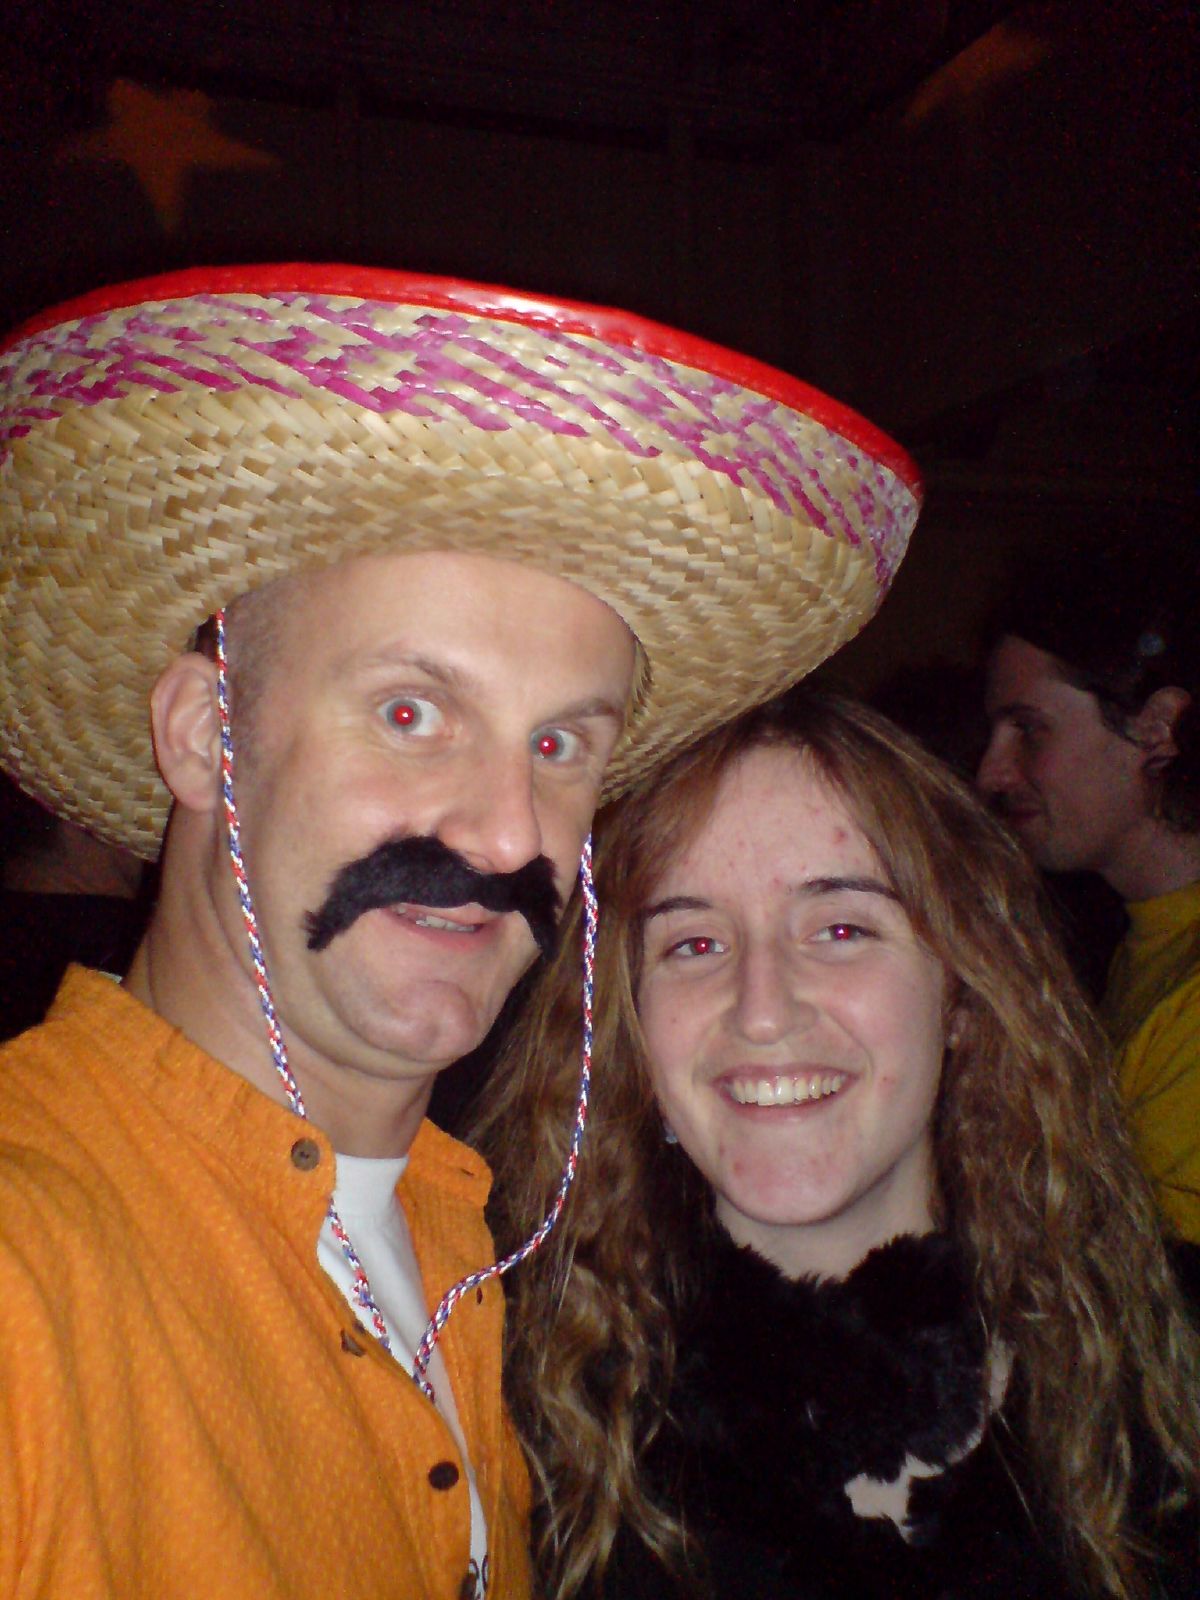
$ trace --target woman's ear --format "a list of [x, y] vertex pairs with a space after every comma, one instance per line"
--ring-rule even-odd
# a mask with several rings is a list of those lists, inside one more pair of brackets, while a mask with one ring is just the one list
[[1165, 686], [1151, 693], [1130, 726], [1130, 735], [1146, 756], [1148, 765], [1161, 768], [1178, 754], [1175, 732], [1179, 719], [1191, 704], [1191, 695], [1183, 687]]
[[150, 702], [154, 748], [161, 775], [177, 801], [190, 811], [203, 812], [212, 811], [219, 805], [221, 790], [221, 747], [217, 692], [218, 671], [215, 663], [203, 654], [189, 653], [176, 657], [160, 676], [152, 692]]
[[960, 1000], [947, 1010], [944, 1032], [944, 1040], [946, 1052], [953, 1053], [960, 1046], [965, 1032], [968, 1016], [966, 1007]]

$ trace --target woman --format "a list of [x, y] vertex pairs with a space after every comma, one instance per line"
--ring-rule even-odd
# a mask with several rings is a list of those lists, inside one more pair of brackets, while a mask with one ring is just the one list
[[[1196, 1352], [1157, 1237], [1153, 1208], [1123, 1133], [1099, 1035], [1041, 921], [1036, 881], [1017, 848], [967, 790], [881, 717], [840, 699], [798, 690], [709, 737], [624, 800], [605, 823], [598, 867], [601, 924], [592, 1120], [574, 1194], [546, 1248], [512, 1277], [510, 1392], [542, 1496], [541, 1565], [549, 1595], [713, 1594], [724, 1598], [1193, 1594], [1199, 1459]], [[500, 1230], [516, 1241], [542, 1212], [560, 1166], [577, 1070], [575, 959], [567, 937], [525, 1034], [497, 1075], [505, 1096], [481, 1133], [511, 1201]], [[1155, 1563], [1144, 1540], [1170, 1550]]]

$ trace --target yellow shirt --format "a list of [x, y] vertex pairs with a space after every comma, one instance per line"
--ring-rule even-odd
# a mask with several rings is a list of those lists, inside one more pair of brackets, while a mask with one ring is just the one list
[[[370, 1336], [356, 1329], [349, 1306], [317, 1264], [316, 1241], [332, 1188], [334, 1156], [325, 1138], [211, 1058], [106, 978], [73, 970], [47, 1023], [0, 1049], [0, 1598], [9, 1600], [409, 1600], [458, 1600], [469, 1561], [469, 1497], [457, 1447], [441, 1416]], [[521, 1600], [531, 1589], [525, 1548], [529, 1481], [500, 1399], [502, 1293], [494, 1281], [459, 1305], [440, 1340], [488, 1523], [491, 1600]], [[423, 1123], [399, 1188], [431, 1306], [454, 1280], [492, 1259], [482, 1208], [491, 1179], [478, 1155]]]
[[1102, 1007], [1104, 1021], [1117, 1049], [1121, 1089], [1129, 1110], [1139, 1157], [1154, 1182], [1161, 1209], [1183, 1237], [1200, 1243], [1200, 881], [1166, 895], [1127, 905], [1131, 928], [1114, 956]]

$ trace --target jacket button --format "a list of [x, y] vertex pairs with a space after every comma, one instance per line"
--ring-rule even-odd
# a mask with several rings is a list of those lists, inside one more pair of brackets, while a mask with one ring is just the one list
[[320, 1145], [313, 1139], [305, 1137], [297, 1140], [291, 1147], [290, 1156], [293, 1165], [300, 1171], [307, 1172], [317, 1167], [321, 1159]]
[[365, 1353], [364, 1346], [347, 1331], [342, 1329], [341, 1336], [341, 1348], [347, 1354], [355, 1356], [361, 1356]]
[[435, 1490], [444, 1491], [453, 1488], [459, 1480], [459, 1471], [456, 1465], [450, 1461], [443, 1461], [435, 1464], [429, 1471], [428, 1478], [431, 1485]]
[[468, 1570], [464, 1576], [459, 1591], [459, 1600], [477, 1600], [479, 1592], [476, 1574], [474, 1570]]

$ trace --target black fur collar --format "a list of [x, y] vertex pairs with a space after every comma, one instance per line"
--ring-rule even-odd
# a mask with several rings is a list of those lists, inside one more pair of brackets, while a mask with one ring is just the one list
[[738, 1248], [722, 1232], [710, 1256], [704, 1289], [681, 1323], [678, 1372], [671, 1405], [681, 1452], [682, 1490], [704, 1516], [754, 1529], [757, 1538], [793, 1540], [798, 1511], [858, 1523], [849, 1486], [862, 1476], [885, 1483], [907, 1478], [914, 1456], [924, 1465], [912, 1492], [900, 1491], [901, 1512], [889, 1525], [909, 1545], [935, 1536], [939, 1497], [934, 1483], [974, 1451], [985, 1419], [985, 1339], [958, 1252], [945, 1236], [903, 1237], [875, 1250], [844, 1280], [788, 1280], [752, 1250]]

